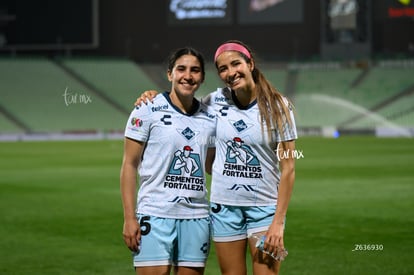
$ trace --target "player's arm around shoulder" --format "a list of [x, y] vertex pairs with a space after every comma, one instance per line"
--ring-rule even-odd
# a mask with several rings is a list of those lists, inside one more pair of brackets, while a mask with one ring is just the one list
[[145, 105], [151, 102], [153, 102], [153, 100], [159, 93], [158, 91], [154, 90], [148, 90], [146, 91], [145, 91], [140, 95], [139, 96], [136, 100], [134, 104], [134, 105], [139, 107], [140, 106], [143, 104]]
[[213, 106], [215, 104], [217, 96], [222, 94], [222, 88], [217, 88], [216, 90], [211, 92], [205, 96], [201, 98], [200, 102], [201, 101], [204, 104], [208, 106]]

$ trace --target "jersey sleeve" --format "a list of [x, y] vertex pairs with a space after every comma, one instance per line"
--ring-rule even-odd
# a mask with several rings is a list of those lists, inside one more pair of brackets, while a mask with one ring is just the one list
[[213, 133], [209, 138], [208, 141], [208, 148], [215, 148], [216, 146], [216, 139], [217, 121], [217, 115], [215, 113], [213, 108], [209, 107], [209, 112], [212, 114], [214, 114], [214, 125], [215, 125]]
[[128, 119], [125, 129], [125, 137], [135, 140], [145, 142], [148, 140], [151, 123], [150, 117], [150, 113], [147, 105], [134, 109], [131, 113]]
[[200, 101], [201, 102], [204, 104], [208, 106], [211, 106], [212, 105], [212, 101], [213, 93], [211, 93], [201, 98]]
[[283, 100], [286, 105], [288, 110], [289, 110], [290, 122], [291, 122], [290, 124], [288, 120], [285, 116], [283, 119], [284, 123], [283, 128], [283, 134], [281, 135], [277, 129], [277, 140], [278, 142], [285, 141], [294, 140], [298, 138], [295, 120], [292, 104], [284, 97]]
[[216, 105], [217, 97], [222, 96], [224, 96], [223, 90], [225, 90], [222, 88], [217, 88], [216, 90], [201, 98], [200, 101], [204, 104], [208, 106], [214, 106], [215, 103]]

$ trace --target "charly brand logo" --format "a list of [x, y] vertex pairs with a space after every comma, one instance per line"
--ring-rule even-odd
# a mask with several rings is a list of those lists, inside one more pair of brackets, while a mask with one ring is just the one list
[[66, 87], [63, 95], [65, 104], [67, 106], [74, 104], [87, 104], [92, 103], [92, 99], [89, 95], [75, 92], [71, 92], [69, 89], [69, 87]]

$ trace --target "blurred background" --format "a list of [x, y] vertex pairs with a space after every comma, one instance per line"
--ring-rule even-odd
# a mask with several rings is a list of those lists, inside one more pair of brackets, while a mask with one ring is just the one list
[[[305, 155], [297, 161], [295, 190], [289, 208], [285, 239], [290, 255], [282, 266], [282, 274], [373, 274], [414, 274], [414, 219], [412, 213], [414, 206], [413, 172], [414, 148], [411, 139], [414, 135], [414, 0], [63, 0], [0, 0], [0, 142], [0, 274], [109, 274], [133, 274], [130, 255], [122, 240], [123, 215], [119, 187], [119, 171], [122, 160], [124, 128], [136, 98], [147, 89], [162, 91], [170, 88], [166, 75], [166, 59], [172, 50], [184, 46], [193, 46], [204, 53], [206, 61], [206, 80], [196, 95], [201, 97], [222, 86], [213, 63], [213, 55], [218, 45], [230, 39], [238, 39], [248, 44], [256, 53], [256, 64], [279, 90], [294, 102], [299, 136], [296, 148]], [[214, 247], [212, 245], [205, 275], [216, 275], [220, 273]]]
[[148, 89], [164, 90], [170, 87], [165, 75], [166, 69], [165, 59], [174, 48], [188, 45], [203, 51], [207, 62], [207, 80], [198, 93], [199, 98], [221, 86], [212, 61], [214, 52], [218, 45], [229, 39], [238, 39], [248, 44], [256, 53], [259, 67], [276, 87], [295, 103], [297, 115], [297, 125], [301, 135], [329, 136], [350, 135], [399, 136], [410, 137], [414, 136], [414, 1], [406, 0], [206, 0], [119, 1], [103, 0], [1, 0], [0, 5], [0, 140], [99, 138], [120, 138], [128, 116], [138, 95]]

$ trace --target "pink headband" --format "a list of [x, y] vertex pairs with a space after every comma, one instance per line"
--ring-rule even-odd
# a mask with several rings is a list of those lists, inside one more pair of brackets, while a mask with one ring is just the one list
[[227, 43], [223, 44], [217, 49], [214, 58], [215, 63], [216, 61], [218, 56], [224, 52], [227, 51], [236, 51], [242, 53], [248, 57], [250, 60], [251, 56], [251, 55], [249, 51], [243, 46], [237, 43]]

